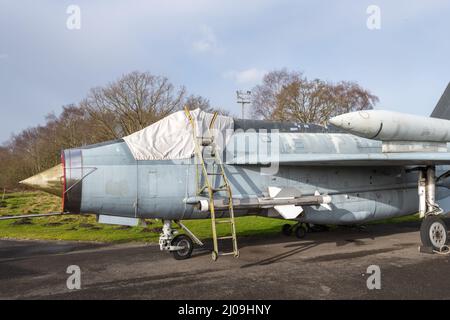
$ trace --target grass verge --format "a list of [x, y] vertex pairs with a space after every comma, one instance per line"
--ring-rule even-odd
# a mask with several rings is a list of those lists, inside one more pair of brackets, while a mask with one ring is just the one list
[[[145, 242], [158, 242], [159, 234], [162, 226], [160, 221], [147, 219], [147, 227], [132, 227], [98, 224], [94, 215], [72, 215], [37, 218], [0, 221], [0, 238], [55, 240], [90, 241], [105, 242], [130, 242], [134, 241]], [[41, 192], [19, 192], [6, 194], [4, 201], [0, 201], [0, 216], [10, 214], [28, 214], [60, 211], [61, 201], [58, 197]], [[282, 225], [286, 223], [293, 223], [285, 220], [251, 216], [236, 218], [236, 224], [239, 236], [271, 235], [280, 233]], [[182, 222], [201, 239], [211, 238], [211, 227], [210, 220], [190, 220]], [[415, 215], [371, 222], [375, 224], [386, 223], [395, 223], [407, 221], [417, 221], [419, 216]], [[229, 226], [225, 224], [218, 226], [218, 236], [227, 234]]]
[[[94, 215], [71, 215], [69, 216], [60, 216], [26, 219], [0, 221], [0, 238], [58, 240], [90, 241], [107, 242], [129, 242], [133, 241], [150, 242], [157, 242], [162, 225], [160, 221], [147, 219], [147, 227], [132, 227], [98, 224]], [[14, 214], [28, 214], [60, 211], [60, 198], [41, 192], [19, 192], [7, 194], [4, 200], [0, 205], [0, 215]], [[239, 236], [262, 235], [279, 234], [282, 225], [286, 223], [284, 220], [250, 216], [236, 219]], [[201, 239], [211, 238], [211, 227], [210, 220], [191, 220], [182, 222]], [[218, 235], [225, 235], [229, 226], [225, 225], [218, 225]]]

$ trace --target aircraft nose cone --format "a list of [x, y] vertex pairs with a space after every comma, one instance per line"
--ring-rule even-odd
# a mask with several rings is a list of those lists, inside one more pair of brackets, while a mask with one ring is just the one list
[[63, 178], [62, 180], [63, 174], [63, 170], [62, 163], [56, 166], [35, 175], [19, 182], [21, 184], [25, 185], [34, 189], [43, 191], [52, 194], [59, 196], [62, 196]]

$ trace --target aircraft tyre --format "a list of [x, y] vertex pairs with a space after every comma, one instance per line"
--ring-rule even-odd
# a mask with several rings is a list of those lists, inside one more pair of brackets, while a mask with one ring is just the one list
[[300, 225], [295, 228], [295, 236], [299, 239], [303, 239], [306, 235], [306, 230], [304, 226], [302, 225]]
[[173, 255], [176, 260], [182, 260], [187, 259], [191, 257], [194, 246], [194, 244], [191, 238], [186, 235], [182, 234], [175, 237], [174, 237], [171, 243], [172, 246], [181, 246], [185, 248], [179, 250], [173, 251], [172, 252]]
[[424, 247], [431, 247], [435, 250], [439, 250], [447, 243], [448, 237], [448, 232], [447, 227], [444, 221], [440, 217], [436, 216], [429, 216], [424, 218], [421, 225], [420, 231], [421, 241]]
[[289, 224], [284, 224], [282, 227], [282, 234], [286, 236], [288, 236], [292, 235], [292, 226]]

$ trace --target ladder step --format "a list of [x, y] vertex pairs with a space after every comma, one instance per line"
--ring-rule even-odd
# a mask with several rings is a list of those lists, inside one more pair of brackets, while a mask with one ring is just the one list
[[[212, 188], [210, 189], [214, 192], [227, 191], [228, 189], [224, 187], [220, 187], [218, 188]], [[205, 185], [200, 189], [200, 193], [201, 193], [207, 189], [209, 188], [207, 187], [209, 186]]]
[[231, 220], [219, 220], [215, 221], [216, 223], [217, 224], [229, 223], [233, 223], [233, 221]]
[[220, 240], [233, 239], [233, 236], [224, 236], [220, 237], [217, 237], [218, 240]]
[[222, 173], [217, 173], [209, 172], [206, 174], [211, 175], [222, 175]]
[[222, 253], [219, 253], [220, 256], [234, 255], [236, 253], [234, 252], [226, 252]]

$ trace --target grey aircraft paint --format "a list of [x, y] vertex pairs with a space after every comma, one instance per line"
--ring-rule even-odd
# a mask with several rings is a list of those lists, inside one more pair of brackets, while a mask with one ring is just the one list
[[[274, 175], [261, 174], [261, 166], [257, 160], [252, 165], [248, 158], [244, 164], [235, 164], [236, 160], [252, 153], [251, 149], [255, 145], [234, 143], [240, 138], [238, 133], [225, 151], [225, 169], [233, 191], [233, 199], [248, 199], [268, 196], [267, 189], [269, 185], [284, 188], [296, 188], [301, 196], [313, 195], [315, 191], [332, 196], [331, 211], [321, 207], [309, 206], [298, 220], [318, 224], [351, 224], [416, 213], [418, 204], [417, 183], [417, 172], [413, 171], [409, 172], [407, 166], [391, 164], [373, 166], [364, 161], [361, 166], [345, 165], [294, 165], [281, 162], [278, 170]], [[190, 204], [186, 204], [186, 199], [196, 196], [196, 169], [195, 158], [188, 160], [167, 160], [135, 161], [125, 142], [119, 140], [109, 143], [64, 151], [64, 163], [66, 182], [65, 210], [71, 212], [91, 213], [142, 218], [155, 218], [175, 220], [208, 218], [209, 213], [200, 211]], [[347, 134], [300, 133], [272, 133], [279, 138], [280, 159], [286, 156], [297, 159], [314, 155], [355, 155], [368, 153], [381, 153], [381, 143]], [[236, 211], [236, 215], [258, 214], [264, 216], [281, 217], [271, 209], [246, 209]], [[450, 178], [439, 182], [436, 196], [438, 200], [450, 196]], [[268, 134], [256, 132], [242, 132], [241, 136], [252, 136], [257, 142]], [[441, 166], [436, 169], [438, 175], [446, 171], [446, 167]]]
[[[209, 132], [186, 130], [179, 112], [169, 119], [123, 139], [63, 151], [60, 165], [22, 181], [22, 183], [56, 194], [62, 181], [63, 209], [65, 213], [97, 213], [99, 222], [117, 224], [137, 225], [140, 218], [157, 218], [162, 220], [163, 226], [159, 241], [160, 249], [171, 251], [176, 259], [190, 258], [195, 243], [204, 244], [179, 221], [189, 219], [212, 218], [213, 244], [212, 260], [216, 260], [219, 253], [217, 240], [233, 239], [233, 251], [221, 254], [239, 256], [236, 239], [234, 216], [253, 215], [298, 220], [295, 226], [283, 225], [283, 233], [290, 234], [293, 229], [297, 237], [302, 238], [304, 223], [323, 224], [355, 224], [417, 213], [423, 218], [420, 233], [422, 243], [429, 252], [445, 250], [447, 239], [447, 227], [439, 216], [450, 211], [449, 86], [439, 102], [431, 118], [401, 114], [377, 110], [349, 113], [332, 118], [328, 127], [309, 124], [272, 122], [253, 120], [234, 120], [224, 117], [219, 127], [230, 131]], [[231, 224], [231, 236], [216, 237], [215, 218], [226, 217], [229, 213], [231, 218], [220, 221]], [[207, 115], [194, 109], [196, 119], [204, 123]], [[171, 225], [174, 221], [187, 235], [177, 235]], [[195, 144], [184, 135], [193, 133], [201, 146]], [[191, 113], [185, 110], [194, 130], [196, 126]], [[224, 138], [226, 146], [217, 150], [215, 146], [223, 146], [217, 138]], [[217, 164], [215, 155], [220, 155], [223, 166]], [[194, 145], [197, 155], [191, 154], [190, 145]], [[206, 158], [206, 168], [197, 162]], [[180, 160], [141, 160], [137, 159], [184, 159]], [[215, 217], [210, 216], [212, 210], [216, 212]], [[169, 157], [167, 151], [174, 152]]]

